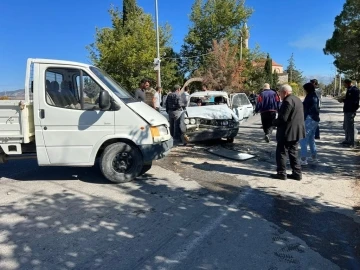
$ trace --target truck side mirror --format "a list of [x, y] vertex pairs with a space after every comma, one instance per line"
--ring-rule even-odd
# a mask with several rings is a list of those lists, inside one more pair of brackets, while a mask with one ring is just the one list
[[99, 96], [99, 106], [101, 110], [107, 110], [109, 109], [111, 104], [110, 101], [110, 96], [108, 92], [104, 90], [101, 90]]

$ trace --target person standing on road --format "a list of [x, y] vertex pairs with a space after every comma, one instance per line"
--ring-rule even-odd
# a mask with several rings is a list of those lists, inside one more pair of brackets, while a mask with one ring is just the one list
[[179, 92], [181, 87], [179, 85], [175, 85], [173, 88], [171, 93], [167, 95], [166, 104], [166, 112], [167, 112], [169, 116], [170, 128], [170, 133], [174, 140], [180, 140], [180, 125], [179, 127], [180, 118], [182, 111], [180, 100]]
[[273, 122], [276, 117], [276, 113], [278, 112], [280, 103], [280, 98], [274, 90], [270, 89], [270, 85], [268, 83], [264, 83], [263, 91], [259, 94], [256, 105], [255, 114], [260, 112], [262, 125], [265, 135], [264, 139], [266, 142], [270, 142], [270, 137], [272, 133], [273, 129]]
[[[312, 83], [315, 87], [315, 92], [319, 100], [319, 111], [321, 107], [322, 97], [322, 91], [319, 87], [319, 85], [317, 79], [313, 79], [309, 81], [311, 82], [309, 83]], [[315, 139], [320, 139], [320, 127], [318, 124], [318, 126], [315, 133]]]
[[[306, 134], [305, 138], [300, 141], [301, 149], [301, 156], [300, 165], [304, 166], [308, 165], [308, 161], [313, 162], [317, 162], [317, 151], [315, 141], [315, 135], [318, 125], [320, 121], [319, 112], [320, 108], [319, 107], [319, 100], [317, 95], [315, 91], [315, 86], [311, 83], [307, 83], [303, 85], [303, 87], [306, 93], [306, 96], [303, 102], [304, 111], [305, 127], [305, 134]], [[308, 153], [307, 148], [308, 144], [311, 152], [311, 158], [308, 158]]]
[[183, 109], [185, 109], [188, 103], [188, 101], [190, 97], [189, 91], [189, 87], [187, 85], [184, 89], [184, 91], [181, 95], [181, 104]]
[[[140, 82], [139, 86], [140, 87], [135, 90], [135, 99], [138, 100], [145, 102], [145, 92], [146, 88], [150, 86], [150, 84], [149, 80], [145, 79], [142, 79]], [[147, 87], [145, 86], [146, 84], [147, 86]]]
[[[282, 101], [282, 104], [279, 110], [278, 117], [274, 122], [274, 124], [277, 128], [276, 138], [277, 140], [276, 156], [277, 170], [277, 174], [272, 174], [271, 177], [277, 179], [285, 180], [288, 178], [301, 181], [302, 177], [301, 167], [298, 158], [298, 142], [305, 137], [304, 114], [303, 105], [300, 99], [294, 95], [292, 95], [292, 89], [290, 85], [286, 84], [281, 86], [279, 93]], [[286, 158], [288, 152], [290, 163], [292, 170], [292, 174], [288, 175], [286, 173]]]
[[157, 86], [156, 89], [156, 91], [154, 95], [154, 108], [158, 111], [160, 111], [161, 103], [161, 97], [162, 87]]
[[344, 114], [344, 120], [343, 127], [345, 131], [345, 141], [341, 142], [345, 146], [355, 147], [355, 130], [354, 121], [356, 114], [357, 109], [358, 111], [359, 105], [359, 89], [355, 86], [353, 85], [351, 80], [349, 79], [345, 79], [344, 81], [344, 85], [347, 89], [345, 97], [341, 99], [339, 99], [340, 102], [344, 102], [343, 110]]
[[254, 112], [256, 108], [257, 94], [256, 96], [255, 91], [251, 91], [253, 92], [249, 95], [249, 99], [250, 103], [254, 106], [253, 107]]

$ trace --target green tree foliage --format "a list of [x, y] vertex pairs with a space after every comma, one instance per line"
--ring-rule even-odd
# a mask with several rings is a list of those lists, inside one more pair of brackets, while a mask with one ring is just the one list
[[128, 18], [128, 14], [130, 13], [134, 13], [134, 12], [138, 11], [137, 5], [136, 4], [136, 0], [123, 0], [123, 25], [124, 27]]
[[[111, 7], [109, 11], [112, 23], [112, 28], [96, 28], [95, 42], [88, 46], [91, 61], [97, 66], [103, 69], [127, 89], [132, 90], [136, 88], [142, 78], [149, 78], [155, 81], [156, 73], [153, 69], [153, 61], [156, 55], [156, 38], [153, 20], [151, 16], [138, 7], [129, 10], [125, 8], [126, 12], [126, 21], [122, 13], [117, 8]], [[161, 70], [162, 80], [162, 85], [164, 89], [171, 87], [174, 83], [178, 83], [182, 81], [176, 62], [164, 59]], [[160, 50], [161, 56], [168, 53], [171, 55], [172, 50], [169, 44], [170, 40], [170, 27], [166, 25], [160, 28]]]
[[334, 63], [338, 70], [357, 80], [360, 80], [360, 5], [360, 0], [346, 0], [341, 13], [335, 19], [334, 25], [335, 29], [331, 38], [326, 41], [324, 53], [328, 55], [332, 55], [335, 59]]
[[264, 68], [265, 76], [267, 83], [269, 83], [271, 86], [272, 88], [272, 83], [273, 79], [272, 74], [273, 76], [272, 67], [272, 59], [271, 59], [269, 54], [267, 54], [267, 56]]
[[245, 92], [250, 92], [254, 91], [257, 93], [263, 88], [263, 84], [267, 82], [266, 75], [264, 71], [264, 60], [267, 56], [262, 52], [261, 52], [260, 48], [257, 44], [254, 49], [250, 50], [245, 50], [243, 60], [244, 58], [245, 68], [242, 74], [244, 81], [244, 88]]
[[276, 89], [278, 85], [279, 81], [279, 76], [277, 72], [276, 71], [275, 69], [272, 75], [272, 83], [271, 87], [274, 89]]
[[243, 25], [251, 15], [252, 11], [244, 6], [244, 0], [223, 0], [219, 1], [209, 0], [195, 0], [190, 16], [190, 20], [192, 24], [186, 37], [184, 45], [182, 47], [181, 54], [183, 58], [182, 65], [184, 71], [191, 74], [202, 66], [205, 61], [206, 56], [212, 48], [213, 40], [219, 42], [223, 39], [227, 39], [232, 44], [238, 43], [239, 39], [239, 33]]
[[89, 77], [85, 77], [84, 80], [84, 91], [87, 97], [91, 99], [91, 100], [99, 95], [100, 91], [100, 87], [91, 79]]
[[285, 71], [288, 73], [289, 77], [289, 80], [288, 78], [289, 83], [296, 83], [297, 85], [301, 85], [303, 84], [305, 79], [304, 78], [301, 71], [296, 68], [295, 63], [294, 56], [293, 53], [288, 61], [288, 65]]

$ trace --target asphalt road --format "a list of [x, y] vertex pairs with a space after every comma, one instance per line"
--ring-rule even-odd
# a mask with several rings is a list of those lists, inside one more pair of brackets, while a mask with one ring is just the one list
[[322, 117], [322, 138], [319, 144], [321, 165], [304, 169], [304, 180], [300, 182], [270, 180], [267, 175], [274, 170], [273, 152], [275, 143], [263, 143], [258, 115], [244, 124], [234, 145], [223, 145], [255, 154], [257, 158], [241, 163], [222, 159], [206, 152], [207, 147], [213, 147], [215, 142], [174, 148], [170, 156], [163, 160], [157, 161], [147, 175], [131, 183], [116, 185], [105, 181], [97, 168], [78, 168], [38, 167], [35, 160], [16, 161], [0, 165], [0, 269], [275, 269], [360, 269], [360, 222], [356, 212], [359, 197], [357, 183], [359, 158], [358, 151], [340, 148], [335, 141], [341, 141], [341, 107], [334, 100], [325, 99]]

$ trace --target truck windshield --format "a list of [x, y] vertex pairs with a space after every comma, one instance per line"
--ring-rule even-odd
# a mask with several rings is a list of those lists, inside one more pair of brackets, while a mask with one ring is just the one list
[[135, 100], [130, 94], [130, 93], [121, 86], [105, 72], [95, 67], [91, 66], [90, 68], [93, 73], [112, 91], [115, 95], [125, 102], [134, 102]]

